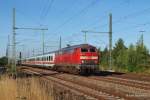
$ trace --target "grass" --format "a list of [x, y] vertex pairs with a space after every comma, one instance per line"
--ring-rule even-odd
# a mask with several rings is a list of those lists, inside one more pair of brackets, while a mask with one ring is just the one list
[[53, 100], [53, 98], [50, 94], [46, 93], [45, 89], [48, 88], [44, 86], [44, 83], [41, 83], [39, 79], [40, 78], [34, 78], [36, 77], [30, 78], [19, 78], [15, 80], [10, 78], [5, 75], [3, 75], [2, 77], [1, 75], [0, 82], [0, 100]]
[[[112, 66], [112, 69], [117, 72], [120, 72], [129, 73], [129, 72], [142, 74], [146, 74], [150, 75], [150, 67], [146, 67], [148, 68], [141, 66], [136, 66], [138, 67], [132, 66], [122, 67]], [[103, 71], [108, 70], [109, 70], [109, 67], [105, 65], [101, 65], [100, 68], [100, 70], [105, 70]]]
[[65, 87], [65, 86], [58, 84], [54, 82], [39, 78], [39, 77], [22, 78], [18, 78], [15, 80], [13, 79], [8, 77], [7, 75], [2, 75], [4, 76], [0, 76], [0, 100], [88, 100], [84, 98], [86, 98], [87, 97], [82, 94], [78, 93], [78, 92]]

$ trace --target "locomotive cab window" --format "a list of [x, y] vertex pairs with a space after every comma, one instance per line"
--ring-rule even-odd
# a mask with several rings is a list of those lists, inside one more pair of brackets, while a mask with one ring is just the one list
[[88, 49], [86, 48], [81, 48], [81, 52], [88, 52]]
[[90, 48], [90, 52], [96, 52], [95, 48]]

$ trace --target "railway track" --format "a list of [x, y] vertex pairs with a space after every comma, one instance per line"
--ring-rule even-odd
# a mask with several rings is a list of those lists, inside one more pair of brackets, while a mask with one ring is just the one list
[[89, 78], [93, 79], [103, 81], [114, 83], [118, 84], [125, 85], [137, 88], [145, 89], [146, 90], [150, 90], [150, 82], [141, 81], [137, 80], [133, 80], [125, 78], [114, 77], [108, 76], [110, 77], [104, 77], [92, 76]]
[[135, 80], [145, 82], [150, 82], [150, 76], [149, 75], [145, 75], [139, 74], [129, 73], [131, 74], [126, 74], [119, 76], [118, 75], [114, 75], [114, 77], [118, 78], [129, 79], [134, 80], [137, 81]]
[[132, 100], [130, 99], [134, 99], [137, 98], [133, 96], [138, 96], [140, 99], [140, 95], [143, 99], [143, 95], [147, 96], [145, 95], [149, 96], [150, 92], [150, 90], [146, 90], [135, 87], [133, 87], [129, 85], [123, 85], [118, 83], [118, 84], [110, 82], [107, 82], [103, 80], [99, 81], [101, 80], [96, 81], [98, 80], [93, 80], [92, 78], [92, 80], [88, 78], [82, 77], [80, 75], [80, 77], [72, 75], [64, 74], [65, 75], [61, 75], [57, 76], [60, 78], [61, 77], [62, 79], [66, 79], [68, 81], [72, 81], [78, 84], [84, 85], [85, 86], [90, 87], [96, 90], [106, 92], [104, 93], [112, 94], [114, 96], [118, 96], [122, 98], [128, 99]]
[[[52, 71], [34, 68], [31, 68], [27, 69], [23, 69], [32, 73], [31, 71], [33, 71], [34, 74], [38, 74], [47, 80], [50, 80], [67, 87], [79, 92], [80, 92], [95, 99], [118, 100], [122, 100], [126, 99], [129, 100], [133, 100], [150, 99], [150, 95], [149, 97], [150, 91], [150, 87], [147, 85], [150, 83], [143, 83], [139, 81], [132, 81], [131, 79], [127, 80], [119, 78], [113, 77], [105, 77], [107, 78], [94, 76], [90, 77], [87, 77], [75, 75], [60, 73], [59, 73]], [[44, 76], [45, 75], [47, 76]]]
[[[45, 72], [38, 69], [35, 69], [31, 68], [29, 69], [23, 69], [23, 71], [34, 74], [41, 76], [43, 77], [40, 78], [52, 81], [58, 84], [62, 85], [66, 87], [74, 90], [78, 92], [83, 94], [89, 98], [91, 98], [95, 100], [120, 100], [120, 98], [118, 97], [110, 96], [112, 95], [103, 92], [94, 90], [89, 87], [84, 86], [79, 84], [77, 84], [71, 81], [67, 81], [66, 79], [63, 79], [57, 76], [56, 77], [56, 72], [58, 76], [59, 75], [62, 75], [58, 73], [57, 72], [49, 71], [45, 71]], [[50, 76], [43, 76], [43, 73], [45, 75], [52, 75]]]

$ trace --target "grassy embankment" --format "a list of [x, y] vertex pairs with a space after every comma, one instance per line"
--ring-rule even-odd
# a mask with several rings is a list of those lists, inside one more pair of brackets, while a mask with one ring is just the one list
[[43, 88], [44, 86], [39, 85], [41, 84], [38, 78], [25, 78], [21, 79], [19, 78], [15, 80], [3, 75], [4, 76], [0, 76], [0, 100], [53, 100], [52, 96], [48, 95], [50, 94], [45, 93], [45, 89]]
[[[119, 72], [132, 73], [146, 74], [149, 74], [150, 76], [150, 66], [140, 66], [134, 67], [130, 66], [126, 67], [119, 67], [113, 66], [112, 68], [115, 72]], [[108, 66], [100, 65], [100, 70], [105, 70], [103, 71], [108, 70], [109, 70], [109, 67]]]

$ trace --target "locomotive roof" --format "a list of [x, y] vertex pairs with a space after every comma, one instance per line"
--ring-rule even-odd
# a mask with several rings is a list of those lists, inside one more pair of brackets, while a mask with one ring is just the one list
[[78, 48], [83, 47], [90, 47], [88, 46], [93, 47], [95, 47], [89, 44], [78, 44], [80, 45], [75, 45], [66, 47], [61, 49], [62, 51], [65, 50]]
[[[62, 52], [63, 51], [64, 51], [73, 49], [83, 47], [95, 47], [89, 44], [80, 44], [78, 45], [68, 46], [61, 49]], [[52, 53], [59, 52], [60, 50], [56, 50], [54, 51], [53, 51], [45, 53], [46, 54]]]
[[[72, 49], [84, 47], [95, 47], [89, 44], [80, 44], [78, 45], [68, 46], [61, 49], [62, 52], [63, 51], [72, 50]], [[44, 54], [44, 55], [50, 54], [53, 53], [59, 52], [60, 50], [56, 50], [54, 51], [48, 52]], [[29, 59], [32, 58], [39, 56], [42, 56], [43, 54], [41, 54], [31, 57], [29, 57]], [[28, 59], [27, 57], [26, 59]]]

